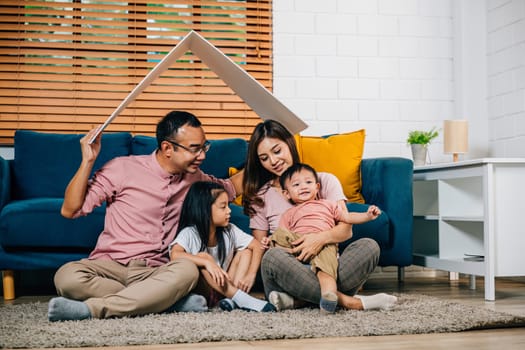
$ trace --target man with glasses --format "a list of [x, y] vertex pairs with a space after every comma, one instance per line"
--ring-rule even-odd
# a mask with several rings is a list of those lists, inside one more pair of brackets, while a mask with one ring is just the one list
[[169, 244], [175, 237], [182, 202], [191, 184], [197, 181], [213, 181], [222, 184], [226, 189], [231, 201], [242, 189], [242, 175], [223, 180], [203, 173], [199, 168], [210, 147], [200, 122], [192, 113], [175, 111], [167, 114], [157, 125], [156, 134], [158, 148], [150, 155], [119, 157], [108, 162], [89, 179], [89, 175], [101, 148], [101, 134], [92, 143], [88, 142], [97, 130], [92, 130], [80, 140], [82, 155], [82, 163], [66, 189], [61, 213], [66, 218], [76, 218], [91, 213], [95, 207], [107, 203], [105, 225], [96, 246], [88, 258], [64, 264], [55, 274], [55, 284], [59, 297], [49, 300], [48, 319], [54, 321], [132, 316], [162, 312], [168, 309], [178, 311], [206, 311], [207, 307], [204, 297], [188, 293], [197, 285], [199, 274], [196, 265], [186, 260], [177, 260], [170, 262], [167, 253]]

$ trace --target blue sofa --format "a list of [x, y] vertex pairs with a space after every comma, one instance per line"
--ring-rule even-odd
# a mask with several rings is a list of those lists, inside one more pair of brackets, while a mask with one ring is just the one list
[[[97, 208], [91, 215], [73, 220], [64, 218], [59, 214], [65, 188], [80, 164], [81, 157], [79, 141], [82, 135], [41, 133], [19, 129], [14, 136], [14, 159], [7, 160], [0, 157], [0, 269], [3, 273], [4, 298], [14, 298], [13, 272], [23, 270], [56, 269], [66, 262], [86, 257], [93, 248], [103, 227], [105, 207]], [[361, 167], [363, 181], [362, 192], [366, 202], [378, 205], [384, 212], [377, 220], [361, 225], [355, 225], [353, 240], [362, 237], [371, 237], [378, 241], [382, 249], [379, 266], [397, 266], [401, 268], [412, 264], [412, 161], [404, 158], [379, 158], [375, 159], [363, 159]], [[229, 167], [242, 168], [247, 149], [246, 141], [239, 138], [221, 140], [212, 140], [212, 145], [202, 166], [203, 171], [221, 178], [228, 177]], [[94, 167], [94, 171], [114, 157], [135, 154], [149, 154], [156, 148], [156, 139], [148, 136], [133, 136], [128, 133], [107, 133], [102, 136], [102, 149]], [[248, 232], [248, 217], [243, 214], [241, 207], [232, 204], [232, 222]], [[367, 205], [350, 203], [349, 209], [355, 211], [366, 211]], [[351, 241], [341, 244], [342, 249]]]

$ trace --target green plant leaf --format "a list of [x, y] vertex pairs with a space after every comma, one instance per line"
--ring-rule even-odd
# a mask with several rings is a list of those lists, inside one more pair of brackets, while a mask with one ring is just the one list
[[426, 145], [430, 143], [433, 139], [437, 137], [439, 134], [438, 130], [436, 130], [436, 127], [434, 127], [428, 131], [415, 130], [409, 131], [407, 142], [409, 144], [422, 144]]

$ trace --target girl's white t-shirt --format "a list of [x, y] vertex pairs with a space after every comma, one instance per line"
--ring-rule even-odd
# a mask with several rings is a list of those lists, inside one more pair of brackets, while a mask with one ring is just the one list
[[[219, 262], [218, 253], [218, 247], [208, 247], [207, 252], [212, 255], [217, 263], [223, 270], [227, 271], [230, 265], [236, 251], [244, 250], [253, 240], [253, 236], [249, 235], [233, 224], [229, 224], [229, 234], [224, 233], [224, 240], [226, 249], [224, 262], [221, 266]], [[194, 226], [184, 228], [180, 231], [173, 242], [169, 245], [170, 251], [175, 244], [179, 244], [188, 254], [196, 255], [200, 252], [201, 242], [199, 235]]]

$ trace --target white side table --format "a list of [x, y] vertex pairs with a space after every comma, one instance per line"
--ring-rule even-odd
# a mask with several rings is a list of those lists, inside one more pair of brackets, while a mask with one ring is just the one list
[[525, 158], [485, 158], [480, 159], [415, 167], [413, 188], [414, 208], [414, 225], [413, 244], [414, 264], [447, 271], [471, 274], [471, 288], [475, 288], [475, 275], [484, 276], [485, 292], [485, 300], [495, 300], [495, 277], [525, 276]]

